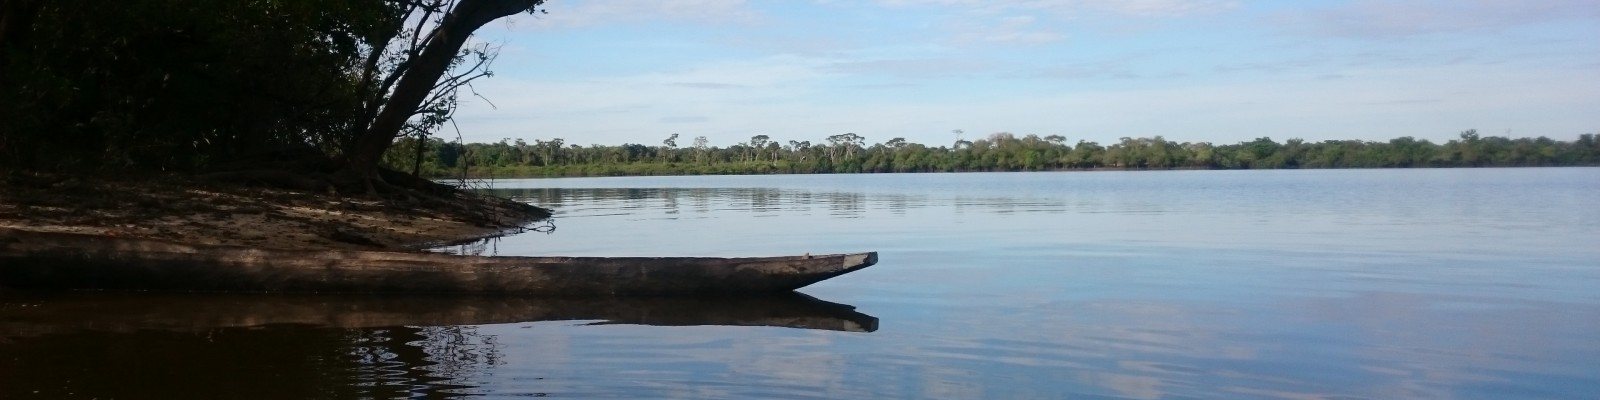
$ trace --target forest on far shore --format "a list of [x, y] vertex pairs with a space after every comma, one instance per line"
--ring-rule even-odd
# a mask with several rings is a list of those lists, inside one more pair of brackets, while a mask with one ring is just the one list
[[1121, 138], [1119, 142], [1107, 144], [1081, 140], [1070, 144], [1064, 136], [1016, 135], [1004, 132], [936, 147], [895, 138], [868, 145], [864, 136], [851, 133], [830, 136], [825, 143], [775, 140], [766, 135], [754, 135], [748, 141], [726, 147], [710, 147], [702, 135], [680, 146], [678, 134], [672, 134], [659, 144], [581, 145], [566, 143], [564, 139], [537, 140], [507, 139], [492, 143], [463, 143], [429, 139], [425, 143], [405, 137], [385, 154], [385, 163], [398, 170], [414, 172], [424, 176], [477, 178], [660, 175], [1038, 171], [1090, 169], [1255, 169], [1600, 166], [1600, 142], [1593, 133], [1581, 134], [1576, 141], [1557, 141], [1545, 137], [1525, 138], [1482, 136], [1472, 129], [1443, 144], [1407, 136], [1386, 141], [1332, 140], [1318, 142], [1290, 139], [1281, 143], [1266, 137], [1235, 144], [1176, 142], [1158, 136], [1150, 138]]

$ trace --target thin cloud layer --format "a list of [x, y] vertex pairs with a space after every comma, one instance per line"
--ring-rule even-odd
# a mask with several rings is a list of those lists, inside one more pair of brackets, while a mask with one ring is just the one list
[[1017, 0], [748, 1], [708, 0], [654, 2], [553, 0], [538, 29], [490, 32], [514, 46], [496, 67], [497, 76], [475, 87], [499, 106], [498, 111], [470, 98], [457, 117], [468, 140], [562, 137], [573, 143], [655, 143], [664, 132], [708, 137], [714, 146], [732, 144], [759, 132], [780, 139], [820, 141], [830, 135], [851, 131], [877, 141], [895, 137], [935, 145], [948, 144], [952, 128], [978, 135], [1001, 131], [1107, 142], [1125, 136], [1228, 143], [1268, 136], [1277, 138], [1385, 140], [1406, 135], [1443, 142], [1465, 129], [1569, 139], [1600, 126], [1592, 111], [1600, 108], [1600, 47], [1587, 38], [1600, 35], [1600, 0], [1559, 0], [1526, 4], [1506, 1], [1400, 1], [1308, 2]]
[[586, 27], [627, 22], [632, 23], [644, 21], [672, 21], [694, 23], [750, 23], [760, 20], [760, 15], [749, 7], [744, 0], [658, 0], [646, 1], [624, 0], [549, 0], [543, 8], [548, 12], [531, 18], [519, 18], [517, 24], [543, 28], [563, 28]]
[[965, 22], [955, 24], [952, 30], [954, 34], [954, 42], [961, 44], [984, 44], [989, 43], [1019, 45], [1037, 45], [1065, 40], [1068, 36], [1061, 31], [1038, 24], [1037, 17], [1026, 15], [1001, 17], [987, 23]]
[[1365, 39], [1398, 38], [1429, 34], [1452, 33], [1492, 32], [1524, 26], [1570, 21], [1600, 21], [1600, 0], [1552, 0], [1548, 1], [1482, 0], [1457, 1], [1453, 0], [1359, 0], [1339, 6], [1287, 11], [1277, 17], [1278, 22], [1291, 29], [1316, 34]]
[[1213, 0], [1010, 0], [880, 0], [879, 3], [890, 6], [903, 7], [932, 5], [962, 8], [978, 12], [994, 13], [1026, 11], [1041, 11], [1063, 16], [1073, 16], [1088, 13], [1111, 13], [1131, 16], [1148, 17], [1170, 17], [1214, 13], [1238, 7], [1237, 1]]

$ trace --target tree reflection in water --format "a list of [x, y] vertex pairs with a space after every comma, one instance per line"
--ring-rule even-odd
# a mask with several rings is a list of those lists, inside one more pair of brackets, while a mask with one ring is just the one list
[[350, 354], [358, 365], [353, 384], [365, 389], [363, 395], [381, 398], [424, 396], [430, 398], [472, 394], [471, 389], [481, 382], [484, 373], [502, 363], [495, 335], [480, 335], [473, 326], [426, 326], [422, 327], [399, 327], [364, 330], [351, 330], [349, 336]]
[[146, 331], [124, 332], [82, 332], [9, 339], [0, 345], [0, 398], [106, 398], [131, 399], [212, 398], [249, 399], [322, 398], [445, 398], [469, 395], [487, 371], [500, 364], [499, 346], [492, 335], [481, 335], [471, 326], [402, 327], [363, 329], [336, 329], [289, 325], [248, 328], [223, 328], [200, 332]]
[[0, 398], [115, 398], [119, 399], [226, 398], [234, 399], [455, 397], [470, 394], [486, 372], [503, 362], [496, 336], [480, 334], [473, 325], [407, 325], [437, 321], [497, 322], [496, 318], [518, 318], [505, 312], [525, 305], [469, 299], [330, 296], [105, 294], [89, 293], [23, 295], [0, 293]]

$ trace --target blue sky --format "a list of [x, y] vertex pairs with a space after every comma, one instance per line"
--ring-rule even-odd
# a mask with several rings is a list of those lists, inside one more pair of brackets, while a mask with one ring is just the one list
[[932, 145], [949, 145], [958, 128], [968, 140], [1001, 131], [1109, 143], [1121, 137], [1163, 136], [1178, 142], [1234, 143], [1264, 136], [1275, 138], [1385, 140], [1406, 135], [1442, 142], [1469, 128], [1488, 135], [1547, 136], [1563, 141], [1600, 130], [1600, 0], [1308, 1], [1146, 0], [549, 0], [546, 15], [518, 15], [480, 29], [478, 39], [502, 46], [494, 77], [475, 84], [489, 102], [467, 97], [456, 118], [467, 142], [562, 138], [572, 144], [657, 144], [674, 132], [683, 146], [696, 136], [707, 136], [713, 146], [727, 146], [763, 133], [784, 144], [791, 139], [820, 143], [829, 136], [853, 131], [875, 144], [896, 137]]

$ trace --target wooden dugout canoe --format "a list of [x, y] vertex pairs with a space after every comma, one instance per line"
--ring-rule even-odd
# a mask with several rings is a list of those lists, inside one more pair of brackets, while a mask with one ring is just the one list
[[556, 257], [468, 256], [413, 252], [325, 250], [307, 251], [182, 244], [157, 240], [32, 231], [0, 228], [0, 288], [233, 292], [418, 293], [457, 293], [552, 295], [648, 295], [786, 292], [875, 264], [876, 252], [809, 256], [736, 258], [672, 257]]

